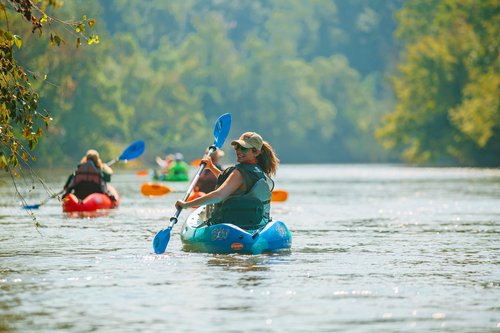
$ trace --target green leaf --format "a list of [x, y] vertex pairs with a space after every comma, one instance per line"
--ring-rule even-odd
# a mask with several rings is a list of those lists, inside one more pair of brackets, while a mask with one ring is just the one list
[[58, 47], [59, 45], [60, 47], [60, 45], [62, 41], [62, 39], [57, 35], [55, 35], [54, 37], [54, 41]]
[[21, 38], [19, 36], [15, 35], [13, 36], [13, 40], [18, 49], [20, 49], [21, 48], [23, 43]]

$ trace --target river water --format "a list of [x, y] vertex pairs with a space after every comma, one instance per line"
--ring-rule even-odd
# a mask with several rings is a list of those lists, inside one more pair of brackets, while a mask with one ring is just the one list
[[[140, 195], [140, 185], [149, 180], [129, 171], [117, 171], [112, 181], [122, 197], [121, 206], [106, 216], [80, 219], [65, 217], [56, 198], [34, 212], [41, 226], [35, 229], [33, 220], [23, 209], [8, 177], [0, 180], [0, 332], [354, 332], [500, 332], [500, 169], [426, 168], [374, 165], [285, 165], [280, 168], [275, 187], [289, 191], [289, 200], [272, 205], [272, 216], [287, 223], [293, 235], [291, 253], [276, 255], [214, 255], [184, 252], [178, 235], [187, 212], [181, 213], [181, 222], [175, 226], [166, 253], [159, 256], [152, 254], [152, 240], [155, 234], [167, 225], [168, 219], [174, 212], [174, 202], [184, 193], [171, 193], [161, 197], [150, 198]], [[30, 191], [29, 182], [18, 180], [19, 189], [30, 203], [40, 203], [48, 194], [39, 186]], [[58, 192], [65, 180], [66, 175], [44, 177], [50, 189]], [[164, 183], [180, 191], [188, 187], [187, 183]]]

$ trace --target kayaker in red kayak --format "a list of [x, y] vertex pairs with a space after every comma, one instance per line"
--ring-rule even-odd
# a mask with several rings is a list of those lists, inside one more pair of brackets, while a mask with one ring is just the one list
[[82, 200], [92, 193], [103, 193], [108, 195], [114, 201], [114, 195], [108, 191], [107, 182], [110, 182], [113, 171], [108, 165], [104, 164], [100, 158], [98, 151], [90, 149], [81, 160], [74, 173], [70, 175], [64, 187], [65, 192], [63, 198], [72, 193], [80, 200]]
[[269, 222], [270, 203], [271, 193], [274, 183], [269, 176], [275, 175], [279, 164], [279, 160], [270, 144], [262, 139], [260, 135], [254, 132], [246, 132], [237, 140], [231, 142], [237, 157], [238, 164], [222, 171], [215, 166], [210, 156], [203, 159], [206, 163], [206, 168], [212, 172], [217, 178], [217, 184], [215, 190], [202, 197], [185, 202], [180, 200], [176, 202], [176, 206], [184, 208], [207, 205], [212, 205], [207, 217], [210, 225], [230, 221], [235, 224], [241, 222], [241, 228], [254, 228]]
[[[209, 169], [205, 169], [200, 175], [199, 179], [195, 187], [195, 191], [198, 192], [209, 193], [215, 190], [217, 183], [217, 178], [213, 172]], [[226, 154], [222, 150], [218, 149], [212, 153], [210, 157], [211, 157], [212, 163], [218, 170], [223, 170], [220, 164], [220, 159]], [[207, 150], [205, 153], [208, 153], [208, 148]]]

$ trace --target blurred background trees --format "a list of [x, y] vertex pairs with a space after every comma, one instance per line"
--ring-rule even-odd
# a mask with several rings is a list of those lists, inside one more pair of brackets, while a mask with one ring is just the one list
[[[68, 0], [60, 10], [65, 17], [80, 17], [83, 13], [96, 19], [100, 43], [96, 48], [74, 47], [69, 43], [59, 50], [31, 33], [31, 27], [17, 18], [8, 1], [4, 1], [11, 31], [15, 28], [25, 46], [14, 52], [15, 61], [47, 78], [30, 83], [38, 95], [38, 108], [47, 109], [53, 119], [47, 131], [38, 141], [36, 166], [74, 165], [88, 148], [98, 148], [103, 156], [113, 157], [136, 138], [148, 143], [144, 161], [153, 162], [154, 156], [181, 150], [188, 159], [199, 157], [210, 142], [213, 123], [220, 114], [229, 112], [233, 115], [232, 138], [247, 130], [260, 132], [275, 148], [284, 163], [355, 162], [396, 162], [402, 159], [414, 163], [437, 163], [471, 165], [500, 165], [499, 56], [499, 1], [436, 0], [332, 1], [277, 0], [273, 1], [245, 0], [236, 1], [204, 0], [164, 1], [160, 0], [90, 0], [85, 2]], [[6, 30], [6, 21], [3, 17], [1, 29]]]

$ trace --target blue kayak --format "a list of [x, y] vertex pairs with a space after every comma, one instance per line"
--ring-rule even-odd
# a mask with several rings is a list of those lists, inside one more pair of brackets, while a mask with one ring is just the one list
[[282, 252], [289, 251], [292, 241], [292, 237], [290, 232], [285, 223], [278, 221], [273, 221], [268, 223], [260, 229], [254, 230], [245, 230], [232, 224], [224, 223], [209, 225], [204, 224], [200, 216], [204, 216], [204, 207], [200, 207], [189, 215], [182, 228], [181, 235], [181, 239], [185, 250], [196, 252], [228, 254], [229, 253], [257, 254]]

